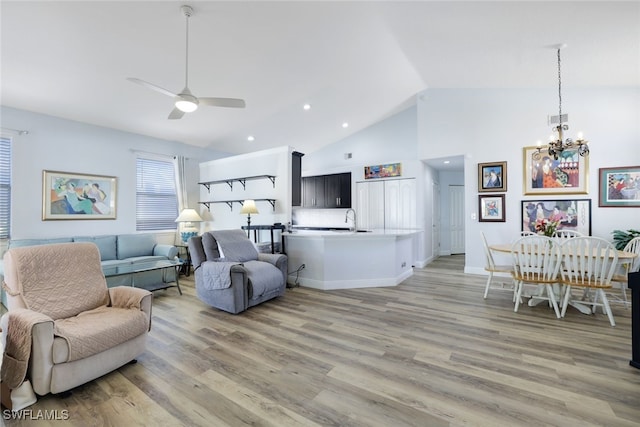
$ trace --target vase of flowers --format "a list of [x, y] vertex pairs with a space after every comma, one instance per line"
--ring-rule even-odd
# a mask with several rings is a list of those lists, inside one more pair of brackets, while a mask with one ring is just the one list
[[549, 219], [544, 218], [536, 220], [535, 225], [535, 230], [538, 235], [543, 235], [549, 237], [553, 237], [556, 230], [559, 224], [559, 221], [550, 221]]

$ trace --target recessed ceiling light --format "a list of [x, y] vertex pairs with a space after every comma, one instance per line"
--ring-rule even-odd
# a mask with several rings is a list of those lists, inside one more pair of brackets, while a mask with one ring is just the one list
[[349, 123], [347, 122], [343, 122], [342, 125], [343, 128], [347, 128], [349, 127]]
[[251, 142], [255, 140], [255, 137], [251, 135], [247, 137], [247, 140]]
[[304, 104], [303, 107], [304, 110], [309, 110], [311, 109], [311, 105], [307, 103], [308, 104]]
[[450, 164], [450, 161], [449, 160], [445, 160], [444, 163], [445, 164]]

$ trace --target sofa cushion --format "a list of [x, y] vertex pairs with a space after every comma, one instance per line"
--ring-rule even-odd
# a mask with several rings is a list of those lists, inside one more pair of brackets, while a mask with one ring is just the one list
[[16, 247], [34, 246], [39, 245], [49, 244], [64, 243], [69, 243], [74, 240], [70, 237], [68, 238], [63, 238], [41, 239], [26, 239], [10, 240], [8, 248], [10, 249]]
[[[221, 258], [218, 247], [218, 244], [215, 239], [211, 232], [206, 232], [201, 236], [202, 246], [205, 252], [206, 260], [212, 261]], [[193, 238], [195, 242], [196, 241], [201, 238], [197, 236]]]
[[78, 236], [73, 238], [73, 242], [91, 242], [97, 245], [100, 252], [101, 261], [110, 260], [116, 260], [116, 235], [111, 235], [109, 236]]
[[283, 286], [283, 279], [281, 271], [271, 264], [259, 261], [248, 261], [243, 264], [247, 272], [247, 274], [250, 287], [250, 293], [249, 298], [257, 298], [273, 290]]
[[117, 235], [117, 259], [123, 260], [124, 259], [143, 256], [152, 256], [155, 244], [156, 244], [155, 236], [151, 234], [130, 234], [126, 235]]
[[167, 258], [163, 256], [141, 256], [137, 257], [131, 257], [126, 260], [133, 264], [146, 262], [157, 261], [163, 261], [161, 260], [167, 261]]

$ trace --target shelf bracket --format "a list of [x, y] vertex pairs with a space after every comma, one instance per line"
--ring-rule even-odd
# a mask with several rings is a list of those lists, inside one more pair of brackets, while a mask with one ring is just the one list
[[208, 202], [199, 202], [199, 203], [204, 205], [206, 206], [208, 211], [210, 212], [210, 203]]
[[275, 202], [277, 202], [273, 199], [267, 199], [267, 200], [271, 205], [274, 212], [275, 212]]
[[233, 209], [233, 201], [227, 201], [225, 202], [229, 207], [231, 212]]
[[228, 180], [226, 181], [225, 181], [229, 186], [232, 192], [233, 190], [233, 180]]
[[273, 176], [268, 176], [269, 180], [272, 182], [273, 186], [274, 189], [275, 187], [275, 178], [277, 177]]
[[246, 179], [242, 178], [236, 180], [241, 183], [243, 187], [244, 190], [246, 190]]
[[207, 190], [209, 194], [210, 192], [210, 184], [206, 183], [202, 183], [202, 184]]

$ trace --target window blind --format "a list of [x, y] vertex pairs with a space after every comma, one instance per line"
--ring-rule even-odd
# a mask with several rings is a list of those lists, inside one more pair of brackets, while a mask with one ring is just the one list
[[9, 237], [10, 226], [11, 198], [11, 138], [0, 137], [0, 239], [8, 239]]
[[173, 162], [141, 157], [138, 156], [136, 166], [137, 170], [136, 209], [136, 230], [140, 231], [161, 230], [174, 230], [178, 227], [175, 221], [178, 215], [178, 201], [177, 197], [174, 166]]

